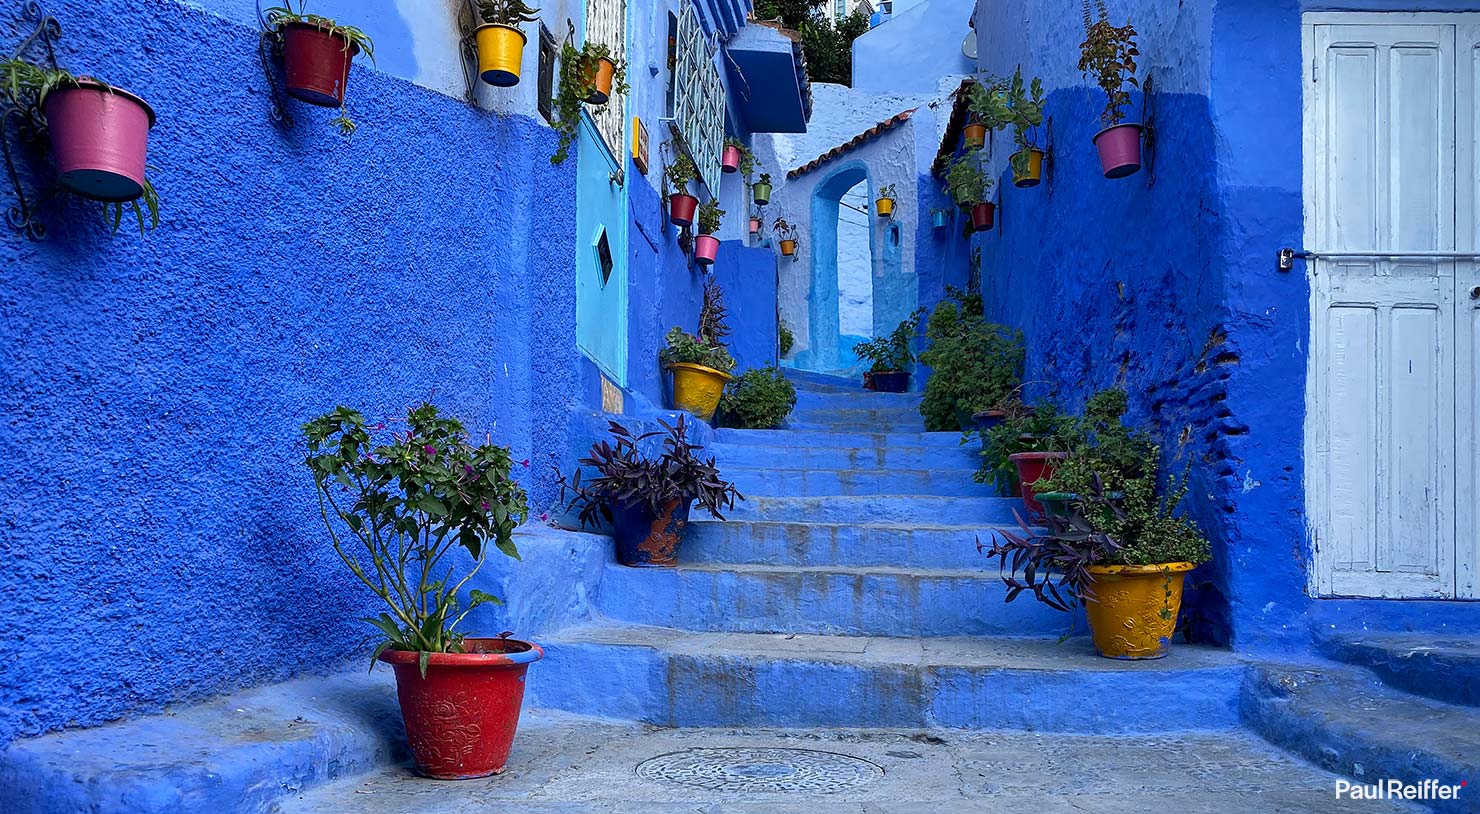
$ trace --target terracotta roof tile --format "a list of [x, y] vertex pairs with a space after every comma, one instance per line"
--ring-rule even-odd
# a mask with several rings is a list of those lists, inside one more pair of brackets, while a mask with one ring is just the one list
[[854, 148], [875, 138], [887, 131], [909, 120], [918, 108], [912, 108], [895, 115], [878, 123], [844, 143], [828, 151], [802, 166], [792, 170], [787, 175], [788, 179], [793, 179], [812, 170], [833, 159], [842, 156]]
[[931, 171], [938, 176], [943, 176], [954, 155], [969, 114], [969, 89], [976, 84], [974, 79], [966, 78], [954, 94], [955, 99], [947, 125]]

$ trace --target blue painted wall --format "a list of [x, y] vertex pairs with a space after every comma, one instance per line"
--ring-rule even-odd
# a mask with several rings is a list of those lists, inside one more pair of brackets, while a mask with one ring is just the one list
[[852, 44], [852, 79], [854, 88], [898, 94], [933, 92], [942, 76], [953, 74], [971, 74], [976, 66], [962, 53], [961, 44], [968, 33], [974, 5], [972, 0], [927, 0], [906, 9], [897, 2], [895, 11], [886, 22], [859, 36]]

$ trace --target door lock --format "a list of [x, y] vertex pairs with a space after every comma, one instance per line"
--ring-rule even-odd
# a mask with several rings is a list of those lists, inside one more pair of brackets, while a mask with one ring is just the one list
[[1474, 286], [1470, 291], [1470, 298], [1476, 300], [1480, 300], [1480, 286]]

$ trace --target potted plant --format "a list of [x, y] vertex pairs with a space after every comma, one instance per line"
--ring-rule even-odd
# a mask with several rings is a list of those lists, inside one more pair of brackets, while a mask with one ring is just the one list
[[859, 357], [872, 361], [872, 366], [865, 374], [865, 388], [881, 392], [905, 392], [908, 388], [911, 367], [916, 359], [912, 349], [919, 324], [925, 313], [925, 309], [921, 308], [902, 321], [889, 334], [858, 343], [854, 349]]
[[569, 41], [562, 45], [559, 70], [559, 88], [554, 100], [553, 125], [558, 137], [558, 145], [551, 158], [551, 164], [562, 164], [568, 157], [571, 146], [576, 143], [584, 105], [604, 105], [612, 93], [625, 94], [628, 90], [625, 74], [625, 65], [612, 57], [610, 47], [601, 43], [585, 43], [579, 51]]
[[159, 198], [147, 175], [147, 138], [157, 118], [151, 106], [137, 95], [90, 77], [76, 77], [59, 68], [45, 67], [16, 57], [0, 62], [0, 93], [15, 110], [35, 115], [46, 130], [59, 185], [68, 192], [102, 203], [115, 233], [119, 230], [125, 205], [135, 213], [141, 234], [159, 224]]
[[749, 218], [749, 234], [753, 237], [759, 234], [762, 224], [762, 216], [759, 210], [752, 210], [752, 214]]
[[791, 328], [783, 322], [778, 322], [778, 345], [779, 357], [784, 358], [791, 354], [795, 339]]
[[987, 555], [998, 560], [1010, 603], [1025, 591], [1053, 609], [1068, 611], [1079, 605], [1085, 606], [1095, 649], [1102, 656], [1119, 659], [1155, 659], [1167, 656], [1179, 614], [1185, 573], [1211, 558], [1209, 541], [1190, 520], [1175, 511], [1188, 492], [1184, 479], [1172, 483], [1164, 497], [1157, 496], [1154, 456], [1145, 468], [1150, 474], [1126, 482], [1124, 496], [1112, 500], [1097, 486], [1074, 501], [1068, 515], [1045, 518], [1046, 530], [1038, 531], [1019, 516], [1020, 532], [997, 531]]
[[963, 149], [969, 151], [983, 148], [985, 144], [987, 128], [974, 114], [968, 117], [967, 123], [963, 126], [962, 137], [962, 143]]
[[616, 59], [612, 53], [610, 46], [605, 43], [586, 42], [583, 47], [580, 59], [587, 92], [584, 101], [589, 104], [597, 106], [606, 104], [614, 93], [620, 95], [625, 94], [628, 89], [625, 71], [625, 61]]
[[739, 173], [748, 180], [754, 170], [754, 156], [750, 148], [738, 139], [731, 137], [727, 137], [724, 142], [721, 165], [722, 171], [726, 173]]
[[985, 199], [993, 183], [981, 167], [978, 151], [972, 150], [952, 161], [946, 175], [946, 192], [962, 210], [970, 212], [973, 230], [979, 232], [991, 229], [994, 223], [995, 205]]
[[[744, 498], [732, 484], [721, 479], [713, 457], [700, 458], [696, 453], [703, 448], [688, 441], [686, 419], [681, 414], [674, 425], [659, 419], [665, 431], [636, 435], [613, 420], [608, 427], [614, 442], [597, 441], [579, 464], [597, 473], [583, 484], [580, 468], [570, 480], [560, 475], [561, 497], [568, 511], [577, 511], [582, 527], [597, 526], [603, 520], [612, 528], [619, 561], [629, 567], [674, 567], [693, 503], [723, 521], [723, 512]], [[643, 453], [647, 441], [661, 436], [661, 451], [654, 455]]]
[[721, 412], [725, 425], [743, 429], [771, 429], [780, 427], [795, 406], [797, 399], [795, 385], [782, 374], [778, 366], [750, 369], [729, 384], [721, 400]]
[[796, 252], [797, 229], [783, 217], [777, 217], [773, 223], [773, 230], [777, 237], [782, 256], [793, 257]]
[[1041, 80], [1036, 77], [1026, 86], [1019, 66], [1012, 79], [1007, 94], [1010, 123], [1014, 126], [1014, 141], [1017, 149], [1008, 160], [1013, 171], [1014, 185], [1020, 188], [1029, 188], [1041, 183], [1044, 156], [1043, 150], [1037, 146], [1037, 128], [1043, 123], [1045, 99]]
[[499, 599], [468, 587], [492, 548], [517, 559], [512, 533], [527, 516], [526, 494], [512, 477], [509, 449], [491, 444], [474, 445], [461, 423], [424, 404], [410, 409], [398, 432], [387, 431], [385, 423], [370, 424], [359, 412], [343, 406], [302, 425], [308, 453], [304, 461], [312, 473], [331, 544], [350, 572], [387, 606], [388, 611], [369, 621], [385, 636], [371, 658], [393, 666], [404, 723], [418, 771], [433, 778], [456, 779], [493, 775], [504, 770], [517, 726], [528, 666], [544, 656], [539, 645], [507, 637], [476, 639], [459, 630], [471, 611]]
[[689, 411], [703, 421], [712, 421], [725, 385], [737, 364], [722, 341], [731, 331], [726, 321], [727, 309], [723, 301], [723, 291], [713, 279], [708, 279], [705, 285], [697, 333], [689, 335], [679, 327], [672, 328], [666, 337], [668, 345], [659, 353], [660, 363], [673, 373], [673, 408]]
[[1023, 488], [1025, 483], [1030, 485], [1041, 477], [1043, 468], [1024, 474], [1023, 470], [1031, 465], [1025, 463], [1040, 455], [1050, 463], [1066, 454], [1056, 448], [1072, 421], [1071, 417], [1063, 415], [1051, 404], [1046, 403], [1030, 406], [1011, 400], [1003, 406], [1003, 421], [981, 433], [981, 466], [972, 478], [979, 483], [992, 483], [1003, 496], [1023, 497], [1029, 517], [1042, 513], [1042, 508]]
[[1087, 400], [1082, 416], [1075, 420], [1072, 431], [1058, 433], [1067, 456], [1032, 485], [1035, 497], [1048, 515], [1066, 515], [1070, 503], [1094, 488], [1102, 489], [1105, 495], [1113, 500], [1122, 496], [1126, 483], [1146, 476], [1148, 464], [1154, 467], [1154, 444], [1146, 432], [1127, 427], [1122, 420], [1127, 410], [1127, 394], [1123, 389], [1109, 388], [1096, 393]]
[[767, 173], [759, 173], [758, 179], [752, 187], [752, 194], [754, 202], [760, 206], [768, 205], [772, 191], [771, 176]]
[[1141, 124], [1124, 123], [1125, 111], [1131, 100], [1128, 88], [1140, 86], [1135, 75], [1139, 53], [1136, 42], [1136, 31], [1132, 25], [1117, 27], [1108, 22], [1108, 14], [1102, 0], [1096, 0], [1098, 19], [1092, 21], [1088, 5], [1084, 8], [1085, 39], [1081, 46], [1080, 70], [1088, 77], [1092, 77], [1107, 96], [1107, 104], [1101, 116], [1103, 127], [1093, 138], [1105, 177], [1121, 178], [1137, 173], [1141, 164]]
[[520, 79], [523, 51], [528, 39], [520, 27], [522, 23], [539, 21], [539, 10], [529, 6], [521, 0], [477, 0], [477, 7], [481, 23], [474, 31], [480, 77], [485, 83], [499, 87], [509, 87], [517, 85]]
[[374, 62], [374, 42], [359, 28], [339, 24], [333, 19], [306, 12], [306, 0], [300, 0], [295, 11], [289, 0], [287, 5], [270, 8], [265, 13], [268, 25], [280, 40], [283, 54], [286, 88], [289, 95], [304, 102], [321, 107], [338, 107], [341, 113], [331, 122], [346, 137], [355, 131], [356, 125], [346, 114], [345, 97], [351, 62], [361, 51]]
[[699, 204], [698, 198], [688, 193], [690, 184], [698, 179], [697, 168], [689, 156], [678, 150], [674, 158], [665, 169], [665, 182], [671, 189], [669, 196], [669, 217], [671, 222], [678, 226], [689, 226], [693, 224], [697, 208]]
[[927, 431], [966, 431], [972, 429], [974, 415], [989, 410], [1002, 410], [1015, 396], [1020, 383], [1026, 354], [1021, 331], [988, 322], [984, 317], [981, 296], [950, 287], [930, 315], [926, 323], [927, 349], [920, 354], [920, 361], [932, 369], [919, 407]]
[[875, 202], [877, 215], [882, 218], [888, 218], [892, 216], [897, 199], [896, 184], [889, 184], [884, 186], [878, 191]]
[[943, 229], [948, 225], [948, 221], [950, 210], [946, 208], [931, 208], [932, 227], [937, 230]]
[[719, 208], [716, 198], [711, 198], [699, 209], [697, 218], [699, 234], [695, 243], [695, 258], [700, 265], [707, 266], [712, 265], [716, 258], [720, 242], [715, 235], [721, 225], [725, 211]]

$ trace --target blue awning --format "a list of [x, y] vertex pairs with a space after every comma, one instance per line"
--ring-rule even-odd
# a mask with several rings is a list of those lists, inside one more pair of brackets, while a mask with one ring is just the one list
[[811, 91], [799, 40], [770, 24], [752, 22], [741, 29], [725, 46], [724, 64], [728, 75], [732, 105], [744, 118], [750, 132], [780, 133], [805, 133], [812, 110]]

